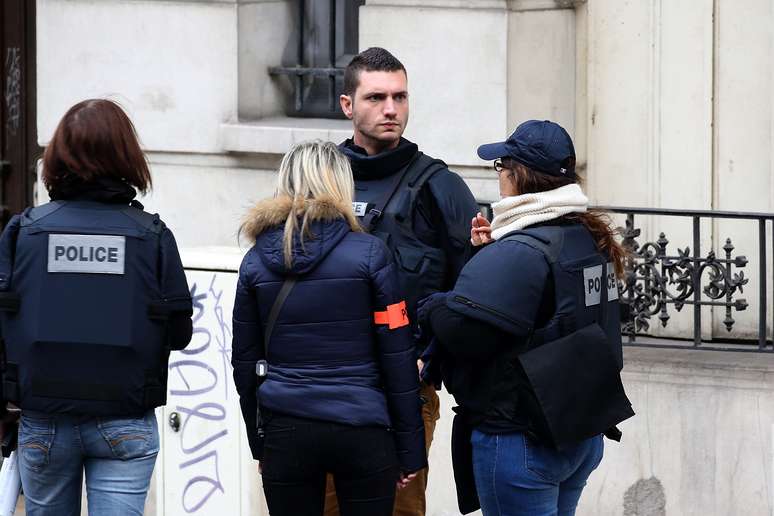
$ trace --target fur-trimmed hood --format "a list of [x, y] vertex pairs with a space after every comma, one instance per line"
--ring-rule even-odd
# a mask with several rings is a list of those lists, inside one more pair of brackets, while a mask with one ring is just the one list
[[[291, 272], [295, 274], [303, 274], [315, 267], [349, 232], [361, 230], [351, 208], [330, 198], [306, 199], [297, 199], [293, 201], [290, 197], [282, 196], [261, 201], [252, 208], [246, 216], [241, 230], [255, 245], [262, 260], [267, 267], [278, 273], [285, 274]], [[301, 217], [306, 214], [308, 218], [308, 231], [303, 234], [303, 245], [300, 238], [301, 234], [300, 221], [298, 231], [294, 236], [293, 257], [293, 265], [289, 270], [285, 264], [283, 247], [284, 227], [288, 216], [291, 212], [294, 202], [297, 213]]]
[[[268, 229], [284, 224], [290, 212], [294, 202], [290, 197], [282, 196], [261, 200], [246, 214], [241, 231], [254, 243], [258, 236]], [[315, 199], [295, 199], [296, 208], [300, 216], [308, 212], [310, 221], [323, 221], [328, 222], [338, 219], [346, 221], [353, 231], [361, 231], [360, 227], [355, 218], [351, 208], [328, 197], [322, 197]]]

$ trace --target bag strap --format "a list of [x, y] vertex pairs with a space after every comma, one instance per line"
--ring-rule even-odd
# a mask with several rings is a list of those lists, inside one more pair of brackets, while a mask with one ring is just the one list
[[[258, 378], [258, 386], [265, 379], [268, 369], [268, 365], [267, 361], [268, 357], [269, 342], [276, 322], [280, 312], [288, 296], [295, 285], [297, 280], [296, 276], [289, 275], [285, 279], [270, 311], [264, 335], [264, 358], [256, 363], [256, 369], [255, 373]], [[263, 419], [261, 415], [260, 402], [256, 399], [256, 423], [257, 435], [259, 439], [263, 439], [264, 435], [263, 424]]]
[[399, 208], [395, 215], [396, 219], [400, 222], [413, 220], [414, 209], [420, 192], [435, 174], [447, 169], [447, 165], [443, 161], [430, 159], [424, 170], [408, 181], [406, 190], [403, 197], [398, 205]]
[[280, 312], [288, 296], [295, 285], [297, 280], [296, 276], [287, 276], [283, 283], [279, 293], [272, 306], [268, 319], [264, 335], [264, 358], [268, 358], [268, 352], [269, 342], [276, 322]]
[[392, 177], [393, 181], [390, 185], [390, 188], [386, 190], [383, 196], [374, 205], [363, 218], [362, 225], [367, 232], [372, 233], [376, 224], [381, 217], [383, 212], [386, 208], [400, 187], [407, 172], [422, 154], [421, 152], [418, 152], [403, 168]]

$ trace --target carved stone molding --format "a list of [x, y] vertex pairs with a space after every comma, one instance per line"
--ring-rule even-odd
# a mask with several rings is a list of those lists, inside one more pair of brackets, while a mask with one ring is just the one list
[[587, 0], [508, 0], [508, 9], [512, 11], [524, 11], [547, 10], [574, 9], [586, 3]]
[[586, 3], [587, 0], [478, 0], [474, 1], [466, 0], [366, 0], [366, 6], [393, 6], [427, 8], [447, 8], [481, 10], [488, 9], [507, 9], [513, 11], [525, 11], [571, 9]]
[[405, 7], [430, 8], [469, 9], [473, 10], [496, 9], [500, 9], [505, 10], [508, 6], [507, 0], [478, 0], [474, 1], [466, 0], [366, 0], [366, 6], [382, 6]]

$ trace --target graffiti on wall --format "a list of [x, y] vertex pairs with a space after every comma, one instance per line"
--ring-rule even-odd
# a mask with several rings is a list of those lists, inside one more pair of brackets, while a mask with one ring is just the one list
[[8, 47], [5, 59], [5, 91], [4, 93], [7, 113], [6, 126], [8, 133], [12, 136], [16, 135], [21, 124], [21, 99], [22, 85], [21, 48], [17, 47]]
[[222, 474], [228, 465], [224, 463], [224, 455], [229, 452], [229, 431], [227, 418], [229, 414], [229, 389], [233, 388], [231, 380], [231, 332], [230, 321], [225, 320], [223, 305], [224, 289], [218, 286], [216, 273], [212, 273], [208, 284], [191, 282], [191, 294], [193, 301], [193, 337], [187, 348], [172, 357], [169, 364], [170, 377], [170, 404], [179, 415], [180, 421], [178, 462], [177, 467], [183, 478], [180, 506], [186, 513], [211, 514], [218, 503], [212, 498], [218, 493], [225, 494], [227, 489]]

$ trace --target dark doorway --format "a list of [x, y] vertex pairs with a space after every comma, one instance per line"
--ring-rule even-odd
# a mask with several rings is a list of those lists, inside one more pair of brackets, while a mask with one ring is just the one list
[[36, 76], [35, 1], [23, 0], [2, 0], [0, 11], [0, 55], [3, 67], [0, 76], [0, 90], [2, 94], [0, 116], [0, 224], [4, 225], [12, 214], [18, 213], [32, 203], [37, 160], [41, 154], [41, 149], [37, 144], [36, 95]]

